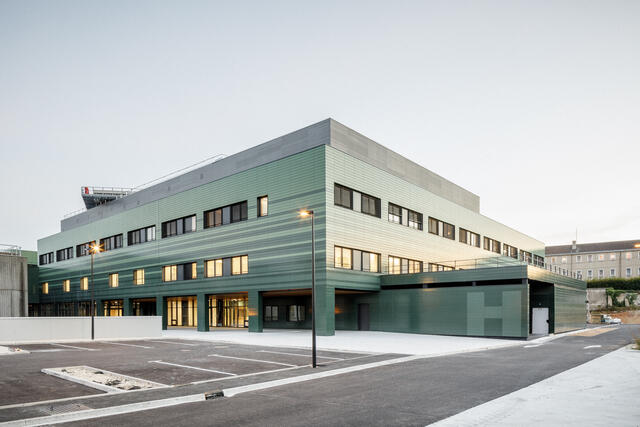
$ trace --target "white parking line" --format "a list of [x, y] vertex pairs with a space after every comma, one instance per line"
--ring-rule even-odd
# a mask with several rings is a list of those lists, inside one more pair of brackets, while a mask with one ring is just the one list
[[74, 346], [55, 343], [51, 343], [50, 345], [58, 346], [67, 348], [71, 348], [76, 349], [90, 351], [96, 351], [98, 350], [89, 348]]
[[192, 346], [197, 346], [200, 344], [186, 343], [179, 342], [161, 341], [157, 340], [153, 340], [150, 342], [155, 342], [162, 343], [179, 345]]
[[543, 344], [534, 344], [532, 345], [527, 345], [522, 348], [533, 348], [541, 346]]
[[162, 364], [179, 367], [189, 369], [191, 369], [203, 371], [217, 373], [230, 376], [238, 376], [235, 374], [226, 372], [203, 368], [186, 365], [177, 364], [168, 362], [165, 362], [160, 360], [157, 360], [153, 361], [149, 361], [149, 363], [155, 363]]
[[227, 356], [216, 354], [210, 354], [209, 357], [216, 357], [234, 359], [250, 361], [262, 363], [274, 364], [292, 367], [299, 365], [295, 365], [284, 363], [271, 361], [256, 359], [237, 357], [231, 356]]
[[[301, 354], [282, 352], [263, 350], [258, 350], [258, 352], [269, 353], [287, 355], [297, 356], [306, 357], [311, 357], [311, 355], [309, 354]], [[322, 356], [317, 355], [317, 358], [331, 359], [338, 360], [346, 360], [342, 358], [341, 358]]]
[[125, 346], [141, 348], [147, 349], [151, 349], [154, 347], [139, 345], [129, 344], [125, 343], [121, 343], [113, 342], [103, 341], [103, 343]]
[[599, 348], [603, 347], [600, 345], [590, 345], [585, 347], [584, 348], [584, 349]]
[[[310, 366], [311, 365], [303, 365], [301, 366], [296, 366], [270, 370], [245, 374], [237, 375], [232, 377], [234, 379], [255, 376], [270, 373], [292, 370], [298, 369]], [[228, 380], [232, 378], [230, 377], [226, 377], [222, 378], [219, 378], [203, 380], [191, 382], [190, 384], [202, 384], [207, 383]]]

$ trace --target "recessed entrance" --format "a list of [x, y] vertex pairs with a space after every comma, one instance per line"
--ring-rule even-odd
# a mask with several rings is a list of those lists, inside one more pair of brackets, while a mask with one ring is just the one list
[[248, 328], [248, 293], [239, 293], [237, 294], [215, 295], [210, 295], [208, 299], [209, 319], [209, 327]]
[[131, 313], [135, 316], [156, 316], [156, 302], [155, 298], [143, 298], [141, 299], [133, 299], [131, 303], [132, 305], [132, 309]]

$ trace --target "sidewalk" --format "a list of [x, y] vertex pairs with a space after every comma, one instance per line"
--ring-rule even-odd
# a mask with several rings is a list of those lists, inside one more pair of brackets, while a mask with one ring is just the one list
[[[481, 338], [380, 332], [374, 331], [336, 331], [334, 336], [317, 336], [317, 349], [375, 353], [394, 353], [412, 355], [426, 355], [431, 356], [513, 346], [523, 345], [528, 342], [521, 340]], [[189, 329], [170, 329], [163, 332], [163, 337], [201, 340], [219, 342], [231, 342], [241, 344], [280, 347], [294, 347], [311, 348], [311, 330], [296, 330], [266, 329], [261, 333], [250, 333], [245, 330], [230, 330], [226, 329], [207, 332], [200, 332]]]
[[615, 351], [537, 383], [430, 425], [434, 427], [473, 426], [528, 426], [551, 425], [576, 426], [640, 426], [640, 351], [627, 347]]

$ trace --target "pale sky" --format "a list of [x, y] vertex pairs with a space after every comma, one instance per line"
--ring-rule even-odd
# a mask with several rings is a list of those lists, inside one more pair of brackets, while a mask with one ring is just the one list
[[640, 1], [352, 1], [292, 2], [102, 1], [0, 1], [0, 242], [35, 250], [37, 239], [58, 232], [63, 215], [83, 207], [80, 191], [82, 185], [133, 187], [219, 153], [229, 155], [329, 117], [331, 117], [479, 195], [481, 213], [549, 244], [568, 244], [578, 231], [579, 242], [640, 239]]

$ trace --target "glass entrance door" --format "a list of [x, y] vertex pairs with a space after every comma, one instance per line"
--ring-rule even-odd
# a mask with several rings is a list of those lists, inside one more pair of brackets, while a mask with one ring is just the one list
[[209, 296], [209, 317], [210, 327], [224, 327], [241, 328], [248, 327], [248, 297], [239, 296], [241, 297]]

